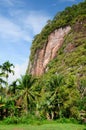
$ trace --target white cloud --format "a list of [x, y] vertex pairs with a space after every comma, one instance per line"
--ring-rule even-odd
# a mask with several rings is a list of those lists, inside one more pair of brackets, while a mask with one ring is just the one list
[[26, 60], [23, 64], [19, 65], [21, 64], [16, 64], [14, 69], [15, 75], [10, 74], [9, 79], [9, 83], [11, 83], [17, 79], [21, 77], [21, 75], [24, 75], [26, 71], [28, 64], [28, 60]]
[[19, 41], [23, 40], [31, 42], [32, 38], [29, 34], [29, 30], [27, 33], [25, 30], [22, 30], [21, 26], [18, 25], [14, 23], [10, 20], [1, 16], [0, 17], [0, 38], [4, 39], [5, 40], [13, 41], [17, 41], [21, 40]]
[[30, 12], [27, 16], [25, 22], [24, 20], [25, 27], [31, 29], [32, 30], [34, 34], [38, 34], [46, 23], [48, 19], [49, 21], [50, 17], [41, 12]]
[[15, 10], [17, 11], [13, 10], [10, 12], [10, 14], [12, 17], [14, 17], [12, 16], [16, 17], [16, 18], [18, 21], [19, 22], [22, 24], [24, 29], [32, 32], [33, 35], [39, 33], [45, 24], [46, 24], [47, 20], [51, 19], [50, 18], [50, 16], [49, 16], [43, 12], [41, 11], [29, 11]]
[[11, 13], [10, 13], [12, 18], [11, 19], [9, 18], [5, 18], [7, 17], [0, 16], [0, 38], [5, 40], [7, 41], [8, 39], [10, 43], [10, 41], [15, 42], [16, 42], [24, 40], [24, 41], [31, 42], [34, 35], [40, 33], [41, 30], [46, 23], [49, 18], [50, 20], [50, 17], [45, 14], [41, 12], [37, 12], [33, 11], [29, 12], [26, 14], [20, 10], [16, 10], [18, 11], [13, 12], [15, 11], [11, 11]]

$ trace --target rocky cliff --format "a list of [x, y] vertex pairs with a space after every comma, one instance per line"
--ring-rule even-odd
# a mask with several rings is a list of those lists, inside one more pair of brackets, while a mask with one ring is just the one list
[[86, 1], [74, 6], [66, 8], [64, 11], [56, 15], [52, 21], [49, 21], [42, 30], [41, 33], [35, 36], [33, 41], [32, 44], [30, 57], [29, 64], [27, 69], [27, 73], [31, 73], [32, 75], [39, 76], [40, 76], [46, 73], [44, 72], [52, 73], [63, 73], [63, 75], [68, 74], [72, 74], [83, 75], [80, 73], [85, 73], [86, 69], [85, 70], [86, 52], [86, 10]]
[[30, 63], [30, 67], [29, 69], [31, 74], [34, 75], [39, 76], [43, 74], [46, 70], [46, 67], [49, 62], [53, 59], [54, 59], [57, 53], [57, 52], [62, 45], [64, 41], [64, 37], [68, 34], [71, 29], [71, 28], [72, 27], [68, 26], [64, 28], [61, 28], [57, 29], [48, 36], [48, 42], [44, 45], [42, 49], [39, 49], [37, 50], [35, 55], [33, 64]]

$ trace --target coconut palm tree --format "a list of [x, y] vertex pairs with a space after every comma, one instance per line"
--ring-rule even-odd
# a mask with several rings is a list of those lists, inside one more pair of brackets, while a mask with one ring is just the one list
[[28, 114], [28, 110], [32, 110], [30, 109], [32, 108], [36, 97], [35, 97], [37, 93], [36, 94], [36, 90], [35, 92], [33, 86], [35, 79], [33, 78], [31, 77], [33, 76], [29, 75], [25, 74], [27, 75], [22, 76], [20, 80], [19, 79], [19, 83], [18, 88], [20, 92], [18, 92], [19, 94], [19, 98], [22, 98], [22, 103], [24, 106], [25, 113]]
[[[53, 79], [51, 80], [49, 86], [50, 84], [51, 92], [51, 98], [50, 98], [53, 108], [54, 113], [57, 113], [58, 110], [58, 116], [61, 117], [61, 105], [62, 101], [61, 100], [61, 96], [59, 92], [60, 91], [60, 87], [61, 89], [63, 85], [64, 87], [64, 77], [61, 75], [53, 75], [51, 78]], [[53, 115], [53, 117], [54, 117], [54, 116]]]
[[43, 96], [42, 97], [43, 101], [42, 106], [44, 106], [43, 109], [48, 108], [44, 111], [46, 111], [47, 119], [51, 119], [55, 118], [57, 112], [58, 110], [58, 115], [60, 118], [61, 114], [60, 115], [61, 111], [60, 106], [61, 101], [59, 97], [59, 89], [64, 83], [64, 79], [62, 75], [54, 75], [56, 74], [53, 75], [48, 79], [45, 81], [45, 88], [43, 88], [45, 92], [44, 95], [42, 93]]

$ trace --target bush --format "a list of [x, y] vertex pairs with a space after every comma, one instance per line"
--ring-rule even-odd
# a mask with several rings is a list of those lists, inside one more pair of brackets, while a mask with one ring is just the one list
[[7, 124], [15, 124], [19, 123], [19, 118], [14, 116], [13, 117], [9, 117], [5, 118], [3, 122]]
[[61, 118], [56, 121], [59, 123], [73, 123], [77, 124], [78, 122], [76, 119], [72, 118]]
[[38, 118], [33, 115], [26, 115], [28, 116], [15, 117], [17, 116], [9, 117], [5, 118], [3, 121], [3, 123], [8, 124], [35, 124], [40, 125], [40, 123], [41, 119]]

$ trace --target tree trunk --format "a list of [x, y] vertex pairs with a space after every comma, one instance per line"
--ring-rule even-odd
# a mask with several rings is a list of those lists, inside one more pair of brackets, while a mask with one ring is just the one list
[[4, 116], [3, 115], [3, 108], [1, 108], [0, 111], [0, 119], [2, 120]]
[[48, 113], [46, 113], [46, 116], [47, 120], [51, 120], [50, 114]]

